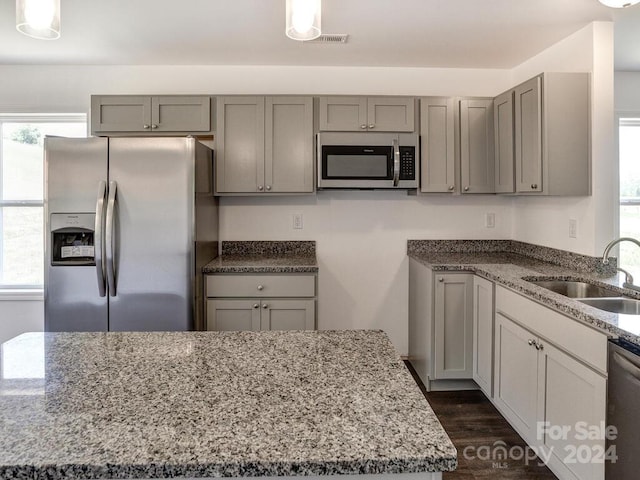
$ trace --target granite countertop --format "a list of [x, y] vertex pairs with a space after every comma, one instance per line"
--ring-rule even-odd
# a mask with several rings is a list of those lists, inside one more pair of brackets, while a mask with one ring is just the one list
[[272, 331], [262, 332], [29, 333], [3, 343], [0, 383], [0, 478], [35, 479], [214, 477], [399, 473], [454, 470], [457, 465], [457, 452], [386, 335], [380, 331]]
[[203, 267], [203, 273], [207, 274], [228, 273], [316, 273], [318, 269], [314, 241], [222, 241], [222, 254]]
[[[602, 266], [600, 258], [584, 256], [549, 248], [511, 241], [475, 241], [463, 246], [465, 241], [410, 241], [408, 247], [408, 255], [412, 258], [436, 271], [465, 271], [472, 272], [513, 290], [542, 304], [584, 323], [602, 330], [609, 335], [622, 337], [640, 346], [640, 316], [610, 313], [584, 304], [578, 301], [536, 285], [526, 280], [538, 280], [547, 277], [584, 281], [608, 287], [620, 293], [633, 298], [640, 298], [640, 293], [622, 288], [623, 278], [610, 268]], [[447, 252], [447, 245], [451, 248]]]

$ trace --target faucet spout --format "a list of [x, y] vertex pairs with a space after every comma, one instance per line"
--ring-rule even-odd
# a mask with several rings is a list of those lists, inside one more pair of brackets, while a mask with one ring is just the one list
[[605, 248], [602, 258], [602, 263], [606, 265], [609, 263], [609, 259], [608, 259], [610, 251], [615, 245], [624, 241], [628, 241], [633, 243], [639, 247], [640, 247], [640, 241], [630, 237], [622, 237], [612, 240]]

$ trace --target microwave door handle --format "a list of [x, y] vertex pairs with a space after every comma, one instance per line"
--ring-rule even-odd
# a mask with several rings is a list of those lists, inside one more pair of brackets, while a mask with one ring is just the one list
[[393, 176], [393, 187], [397, 187], [399, 183], [400, 169], [400, 157], [399, 144], [398, 139], [394, 139], [393, 142], [394, 167]]

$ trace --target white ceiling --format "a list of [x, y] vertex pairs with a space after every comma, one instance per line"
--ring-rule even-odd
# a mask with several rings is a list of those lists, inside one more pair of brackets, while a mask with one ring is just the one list
[[0, 64], [213, 64], [224, 65], [329, 65], [494, 68], [511, 68], [594, 20], [616, 20], [616, 68], [622, 70], [640, 70], [640, 5], [622, 10], [608, 9], [595, 0], [323, 0], [322, 27], [324, 33], [348, 33], [351, 37], [346, 45], [307, 44], [290, 40], [284, 34], [284, 0], [62, 0], [62, 37], [55, 41], [35, 40], [22, 35], [15, 30], [15, 0], [0, 0]]

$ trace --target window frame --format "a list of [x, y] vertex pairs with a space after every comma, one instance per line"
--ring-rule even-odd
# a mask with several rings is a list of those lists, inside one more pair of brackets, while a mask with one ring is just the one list
[[[48, 123], [77, 123], [84, 124], [88, 131], [88, 115], [84, 113], [0, 113], [0, 133], [5, 123], [23, 123], [27, 124]], [[0, 300], [43, 300], [44, 284], [6, 284], [0, 283]], [[43, 200], [3, 200], [3, 138], [0, 134], [0, 227], [3, 223], [4, 207], [25, 207], [42, 208], [43, 216], [45, 203], [43, 186]], [[4, 248], [2, 235], [0, 235], [0, 265], [1, 265]], [[44, 246], [45, 239], [43, 235], [42, 241]]]

